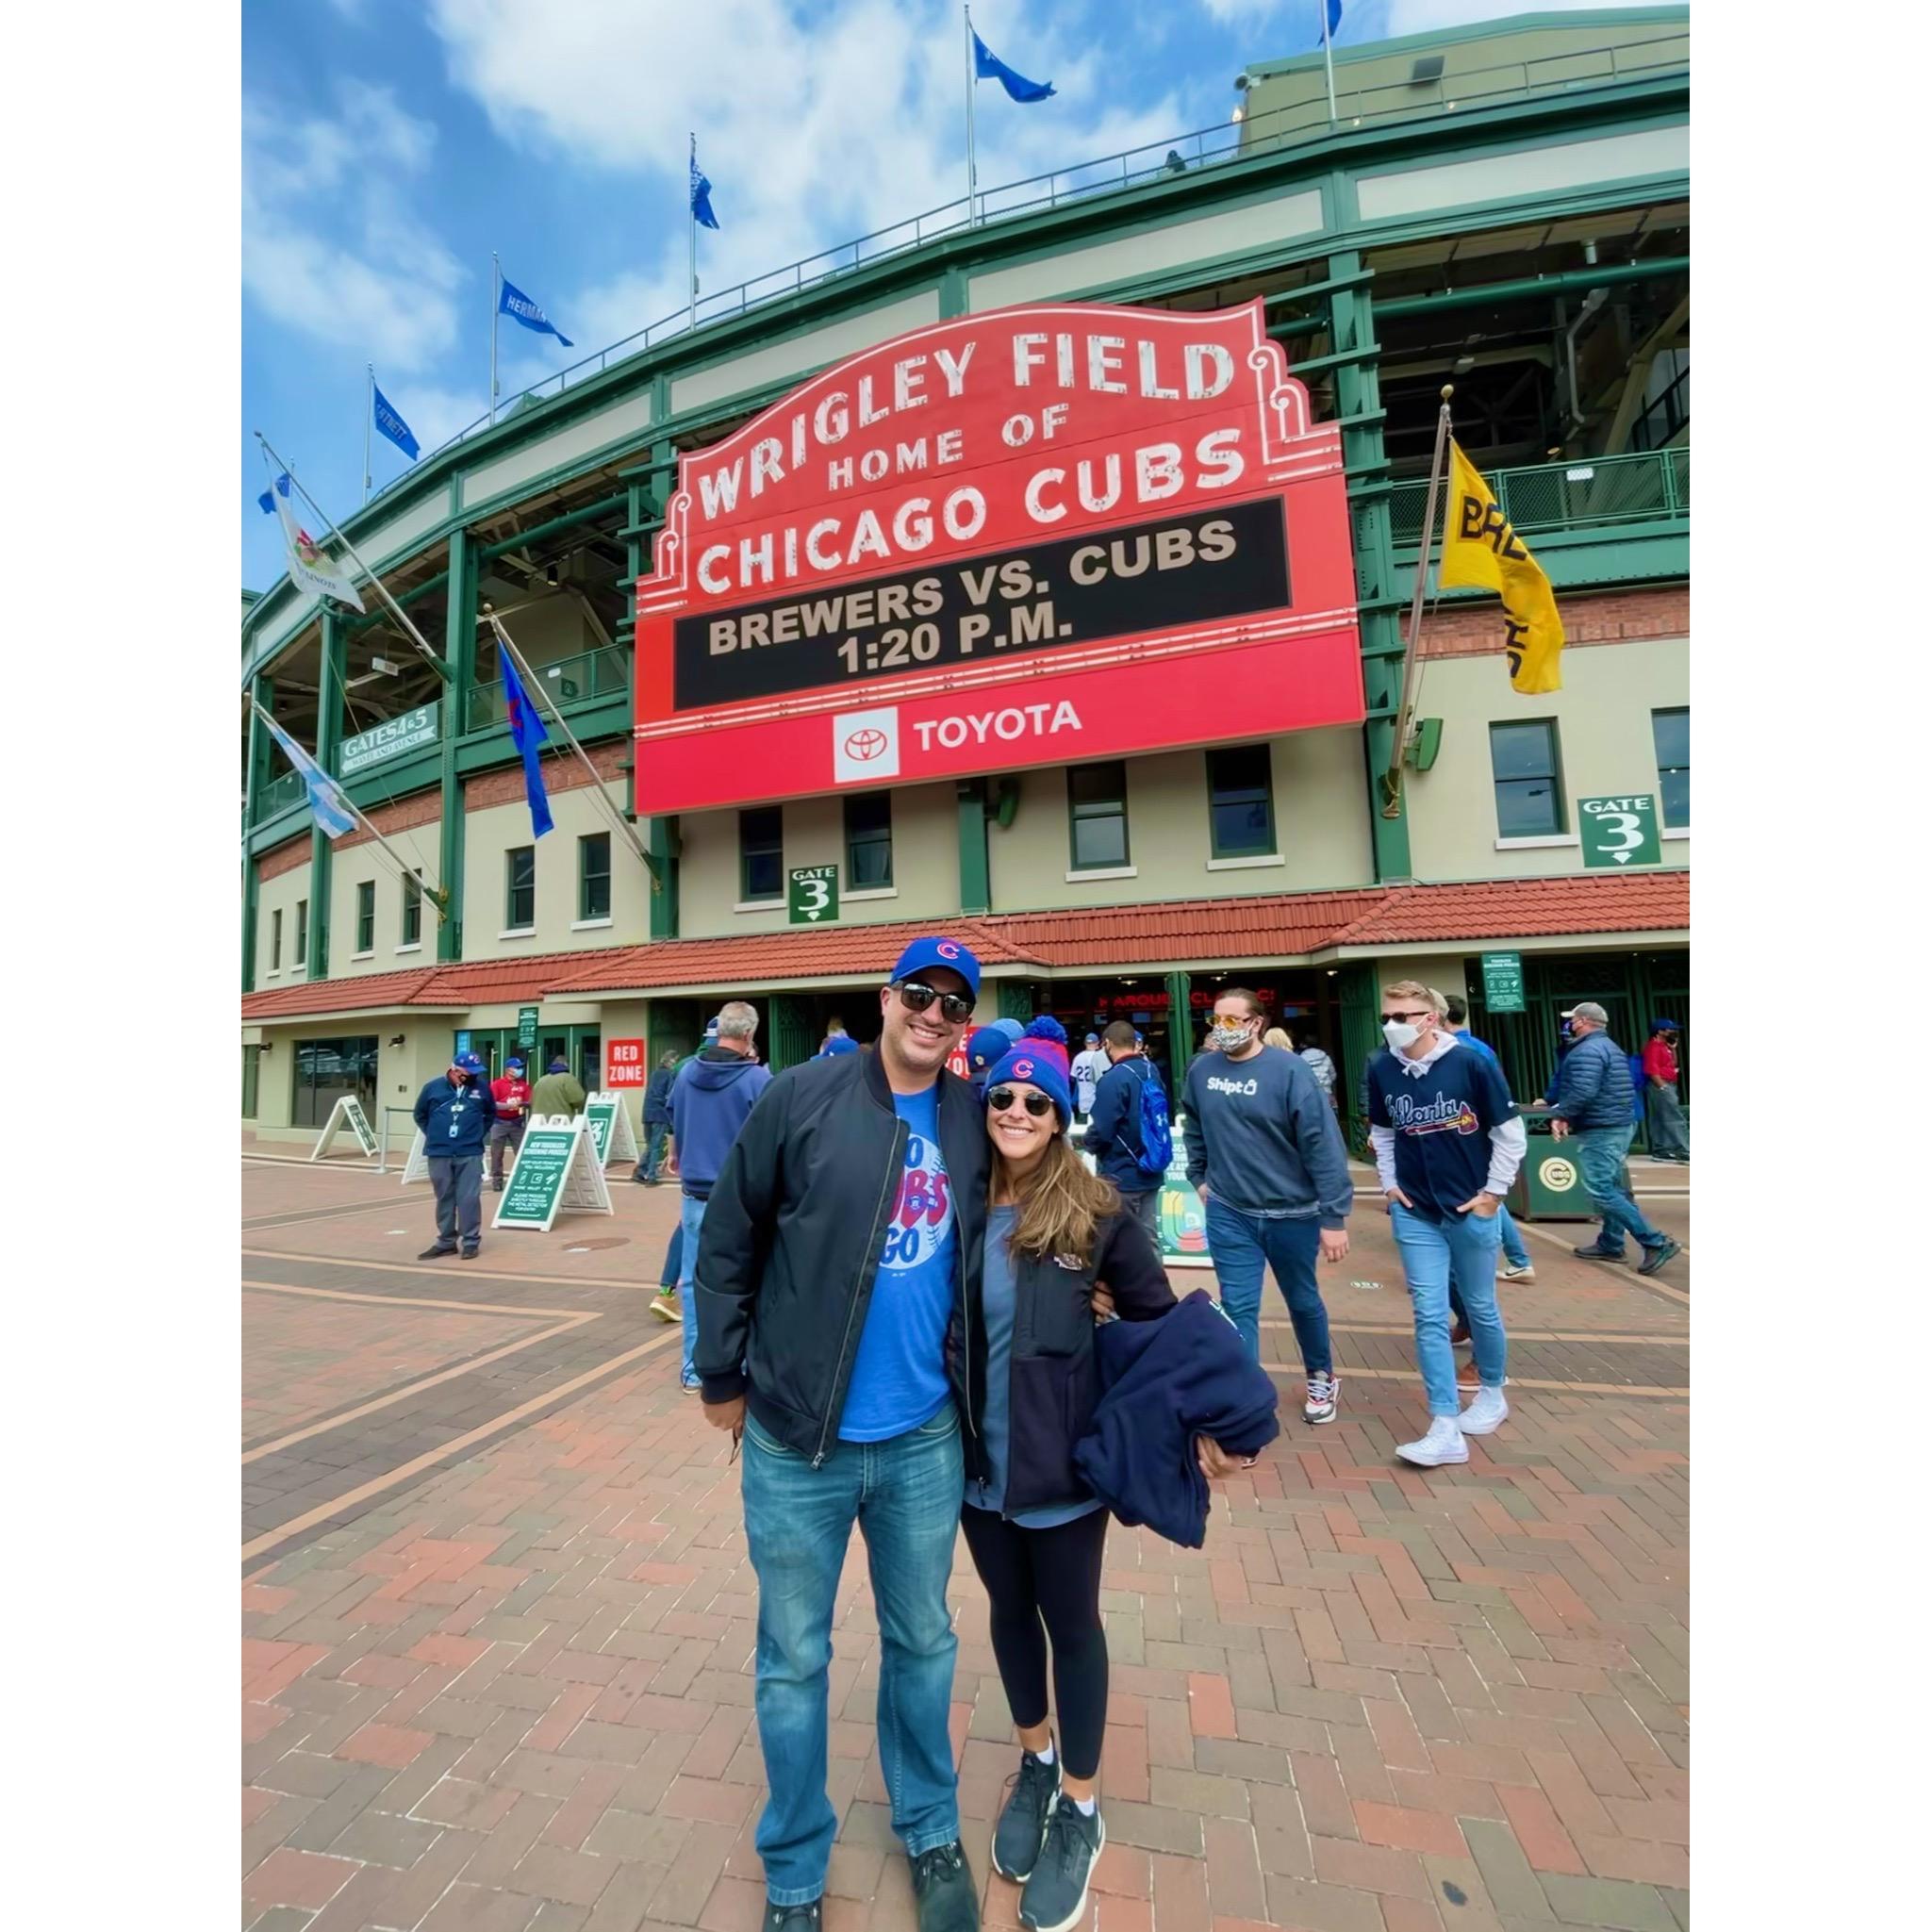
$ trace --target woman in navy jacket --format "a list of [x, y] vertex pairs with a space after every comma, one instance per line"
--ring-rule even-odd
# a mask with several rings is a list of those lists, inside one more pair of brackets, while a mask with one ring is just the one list
[[[1065, 1140], [1073, 1112], [1066, 1074], [1024, 1038], [988, 1074], [983, 1094], [993, 1156], [983, 1270], [949, 1340], [955, 1396], [968, 1420], [963, 1532], [991, 1603], [991, 1640], [1023, 1750], [1013, 1791], [996, 1827], [992, 1858], [1000, 1873], [1024, 1883], [1019, 1918], [1036, 1932], [1065, 1932], [1084, 1910], [1088, 1875], [1106, 1838], [1094, 1793], [1106, 1722], [1108, 1661], [1098, 1594], [1108, 1511], [1077, 1472], [1072, 1455], [1099, 1398], [1092, 1295], [1103, 1280], [1122, 1319], [1155, 1320], [1177, 1306], [1154, 1245], [1110, 1183], [1091, 1174]], [[1048, 1720], [1048, 1643], [1062, 1734], [1057, 1752]]]

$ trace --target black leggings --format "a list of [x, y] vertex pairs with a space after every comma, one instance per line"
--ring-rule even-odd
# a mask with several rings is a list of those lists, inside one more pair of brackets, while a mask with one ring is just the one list
[[961, 1517], [970, 1554], [991, 1603], [991, 1639], [1013, 1718], [1023, 1730], [1043, 1723], [1048, 1715], [1047, 1648], [1051, 1641], [1054, 1690], [1065, 1774], [1078, 1778], [1093, 1778], [1099, 1769], [1108, 1705], [1108, 1658], [1099, 1597], [1103, 1547], [1109, 1517], [1104, 1507], [1057, 1527], [1027, 1529], [986, 1511], [966, 1506]]

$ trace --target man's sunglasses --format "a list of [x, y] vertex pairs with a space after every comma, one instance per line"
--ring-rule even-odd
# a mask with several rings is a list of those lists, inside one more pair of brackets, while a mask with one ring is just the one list
[[1435, 1017], [1432, 1010], [1388, 1013], [1381, 1014], [1382, 1024], [1416, 1022]]
[[[1027, 1115], [1040, 1119], [1054, 1110], [1054, 1102], [1046, 1093], [1035, 1090], [1027, 1093], [1022, 1098]], [[999, 1113], [1009, 1111], [1021, 1097], [1015, 1088], [1004, 1086], [992, 1091], [987, 1098], [987, 1105], [992, 1112]]]
[[970, 1017], [974, 1010], [974, 1001], [968, 997], [940, 991], [922, 983], [911, 982], [900, 983], [898, 989], [900, 999], [909, 1010], [915, 1013], [924, 1012], [937, 1000], [943, 1016], [949, 1023], [961, 1024]]

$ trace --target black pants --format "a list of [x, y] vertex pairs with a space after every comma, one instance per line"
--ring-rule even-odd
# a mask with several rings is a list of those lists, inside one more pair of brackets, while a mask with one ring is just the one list
[[1047, 1642], [1051, 1642], [1054, 1694], [1060, 1723], [1060, 1747], [1067, 1775], [1092, 1779], [1099, 1770], [1108, 1702], [1108, 1657], [1098, 1598], [1108, 1512], [1101, 1508], [1059, 1527], [1026, 1529], [991, 1512], [966, 1506], [961, 1515], [970, 1555], [991, 1602], [991, 1638], [1013, 1718], [1021, 1729], [1035, 1726], [1048, 1719]]

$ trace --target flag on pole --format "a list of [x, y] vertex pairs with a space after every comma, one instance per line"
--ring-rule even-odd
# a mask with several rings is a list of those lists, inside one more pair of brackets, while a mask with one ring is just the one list
[[375, 429], [399, 448], [413, 461], [421, 455], [419, 443], [406, 422], [383, 394], [379, 388], [372, 384], [373, 402], [373, 420]]
[[697, 224], [718, 232], [720, 225], [710, 204], [711, 183], [700, 169], [696, 157], [694, 133], [691, 138], [689, 168], [689, 196], [691, 216]]
[[1325, 5], [1326, 16], [1321, 44], [1331, 44], [1333, 37], [1339, 26], [1343, 11], [1343, 0], [1318, 0], [1318, 4]]
[[339, 787], [266, 711], [257, 706], [258, 713], [292, 767], [303, 777], [315, 820], [330, 837], [339, 837], [355, 828], [355, 816]]
[[512, 739], [521, 754], [534, 837], [539, 837], [554, 827], [540, 769], [540, 748], [550, 737], [541, 717], [528, 699], [508, 651], [499, 641], [499, 651], [508, 722]]
[[976, 79], [997, 78], [1000, 83], [1010, 99], [1022, 104], [1037, 103], [1054, 95], [1053, 84], [1034, 82], [1018, 74], [990, 52], [975, 29], [972, 33]]
[[1504, 603], [1507, 651], [1511, 686], [1521, 695], [1538, 695], [1561, 690], [1560, 656], [1565, 638], [1549, 580], [1503, 514], [1487, 483], [1452, 438], [1450, 445], [1450, 493], [1446, 511], [1439, 582], [1443, 587], [1478, 587], [1498, 591]]
[[272, 487], [256, 500], [265, 513], [278, 514], [283, 527], [290, 577], [303, 588], [314, 594], [331, 597], [361, 613], [366, 608], [351, 582], [346, 566], [317, 543], [296, 520], [292, 505], [290, 477], [286, 471], [274, 477]]
[[504, 278], [500, 277], [498, 312], [509, 316], [533, 332], [552, 334], [566, 349], [575, 346], [548, 318], [538, 305]]

